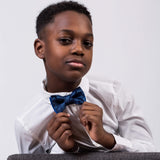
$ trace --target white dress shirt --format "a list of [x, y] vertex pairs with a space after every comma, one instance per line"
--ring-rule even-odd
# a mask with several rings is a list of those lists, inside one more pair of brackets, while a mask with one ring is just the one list
[[[89, 81], [85, 76], [79, 85], [82, 89], [86, 97], [86, 101], [97, 105], [102, 108], [103, 112], [103, 126], [106, 131], [114, 136], [116, 143], [112, 151], [118, 151], [141, 152], [151, 152], [155, 151], [152, 138], [151, 133], [144, 119], [140, 109], [135, 103], [134, 99], [131, 95], [127, 94], [119, 82], [115, 81], [108, 81], [104, 82], [96, 81]], [[70, 94], [71, 92], [50, 93], [45, 90], [44, 84], [43, 83], [42, 91], [35, 102], [31, 105], [27, 107], [27, 111], [16, 119], [15, 126], [16, 137], [20, 153], [65, 153], [52, 138], [48, 134], [46, 128], [49, 121], [53, 116], [54, 111], [50, 103], [49, 96], [57, 94], [62, 96]], [[66, 107], [65, 112], [70, 113], [71, 117], [70, 116], [71, 122], [73, 135], [76, 142], [82, 146], [99, 150], [109, 151], [99, 144], [92, 140], [86, 130], [80, 122], [78, 115], [81, 106], [79, 105], [73, 104]]]

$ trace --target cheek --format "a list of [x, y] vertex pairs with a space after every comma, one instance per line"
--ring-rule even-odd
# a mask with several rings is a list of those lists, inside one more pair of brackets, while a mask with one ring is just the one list
[[46, 52], [46, 57], [48, 60], [49, 61], [59, 61], [57, 60], [62, 58], [62, 55], [63, 51], [58, 47], [51, 47], [47, 49]]
[[87, 59], [86, 57], [88, 65], [90, 66], [92, 62], [92, 52], [91, 52], [87, 54]]

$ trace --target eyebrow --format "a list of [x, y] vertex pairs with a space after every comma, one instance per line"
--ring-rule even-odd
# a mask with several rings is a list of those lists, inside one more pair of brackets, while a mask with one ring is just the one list
[[[60, 32], [65, 32], [69, 34], [72, 34], [73, 36], [74, 32], [74, 31], [66, 29], [62, 29], [64, 30], [60, 30]], [[89, 37], [93, 37], [93, 34], [91, 33], [86, 33], [85, 36]]]

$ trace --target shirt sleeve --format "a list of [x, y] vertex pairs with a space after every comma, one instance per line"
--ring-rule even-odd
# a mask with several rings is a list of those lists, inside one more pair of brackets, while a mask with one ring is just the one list
[[126, 91], [122, 88], [118, 91], [115, 103], [116, 112], [118, 120], [118, 135], [113, 135], [115, 139], [116, 143], [116, 144], [112, 150], [115, 151], [120, 151], [139, 152], [151, 152], [155, 151], [155, 147], [154, 146], [152, 137], [151, 132], [148, 126], [143, 117], [140, 107], [138, 107], [135, 103], [134, 97], [126, 93]]
[[28, 129], [24, 127], [23, 123], [18, 119], [16, 119], [15, 124], [15, 130], [16, 138], [18, 146], [19, 152], [22, 153], [47, 153], [46, 150], [47, 150], [40, 142], [37, 138], [33, 137], [33, 136], [29, 131]]

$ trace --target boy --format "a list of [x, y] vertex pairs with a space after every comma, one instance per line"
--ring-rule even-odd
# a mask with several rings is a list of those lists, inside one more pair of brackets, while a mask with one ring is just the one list
[[41, 59], [43, 59], [46, 72], [46, 78], [43, 82], [43, 88], [39, 98], [29, 109], [29, 110], [16, 120], [16, 133], [19, 149], [21, 153], [55, 153], [72, 152], [95, 151], [129, 151], [133, 152], [138, 151], [154, 151], [154, 147], [150, 131], [132, 97], [126, 93], [118, 82], [113, 81], [104, 82], [90, 81], [84, 76], [90, 68], [92, 60], [93, 42], [92, 22], [90, 13], [88, 12], [87, 8], [82, 5], [72, 1], [66, 2], [64, 1], [47, 7], [41, 12], [37, 18], [36, 29], [38, 37], [35, 41], [34, 46], [36, 55]]

